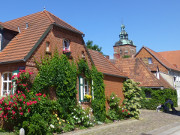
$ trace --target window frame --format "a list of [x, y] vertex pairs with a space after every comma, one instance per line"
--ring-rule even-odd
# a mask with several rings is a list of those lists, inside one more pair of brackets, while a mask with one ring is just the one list
[[50, 50], [50, 42], [48, 40], [46, 43], [46, 52], [50, 52], [51, 48]]
[[[63, 51], [67, 51], [66, 50], [70, 51], [70, 40], [66, 39], [63, 39]], [[65, 46], [65, 42], [69, 43], [68, 44], [68, 47]]]
[[148, 64], [153, 64], [152, 58], [150, 58], [152, 57], [148, 58]]
[[[10, 94], [12, 89], [11, 90], [12, 81], [9, 75], [10, 73], [12, 78], [12, 72], [4, 72], [1, 77], [2, 82], [1, 85], [1, 96], [6, 96], [6, 94], [9, 95]], [[7, 87], [6, 85], [7, 89], [6, 91], [7, 91], [5, 95], [3, 95], [4, 90], [5, 92], [4, 87], [4, 83], [7, 83]], [[4, 75], [7, 74], [7, 80], [4, 80]]]
[[[86, 78], [81, 76], [79, 76], [79, 101], [82, 102], [89, 102], [85, 99], [84, 99], [86, 94], [90, 95], [89, 83], [88, 82]], [[87, 89], [87, 93], [86, 91]]]

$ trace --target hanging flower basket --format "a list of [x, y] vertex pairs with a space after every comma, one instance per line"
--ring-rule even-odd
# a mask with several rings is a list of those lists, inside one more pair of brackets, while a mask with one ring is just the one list
[[69, 58], [71, 58], [71, 51], [67, 50], [63, 50], [63, 54], [64, 54]]

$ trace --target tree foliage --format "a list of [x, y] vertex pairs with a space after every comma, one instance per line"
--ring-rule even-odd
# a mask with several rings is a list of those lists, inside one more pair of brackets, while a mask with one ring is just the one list
[[98, 51], [102, 53], [101, 49], [102, 51], [102, 47], [99, 47], [99, 46], [95, 44], [93, 46], [93, 41], [89, 40], [86, 42], [86, 45], [89, 50], [90, 49]]

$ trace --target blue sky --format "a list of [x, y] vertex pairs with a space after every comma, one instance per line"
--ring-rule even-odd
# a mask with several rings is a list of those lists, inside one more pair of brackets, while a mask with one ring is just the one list
[[45, 6], [47, 10], [73, 26], [85, 34], [84, 41], [92, 40], [96, 44], [102, 47], [103, 53], [108, 55], [113, 56], [113, 46], [115, 42], [119, 40], [120, 27], [123, 22], [129, 35], [129, 39], [132, 40], [137, 47], [137, 51], [144, 45], [158, 52], [163, 51], [180, 50], [180, 9], [180, 0], [28, 0], [9, 0], [1, 1], [0, 16], [0, 21], [3, 22], [27, 15], [41, 11], [42, 11], [44, 6]]

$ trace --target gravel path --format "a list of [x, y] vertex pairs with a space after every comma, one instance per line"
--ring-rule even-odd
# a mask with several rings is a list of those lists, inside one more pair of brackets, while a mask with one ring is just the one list
[[[140, 119], [141, 120], [125, 120], [117, 122], [110, 124], [105, 124], [93, 127], [89, 129], [73, 131], [73, 132], [65, 133], [62, 135], [111, 135], [140, 135], [161, 127], [178, 122], [180, 122], [180, 112], [179, 112], [175, 115], [161, 112], [157, 112], [153, 110], [141, 110]], [[178, 108], [179, 109], [180, 111], [180, 108]]]

